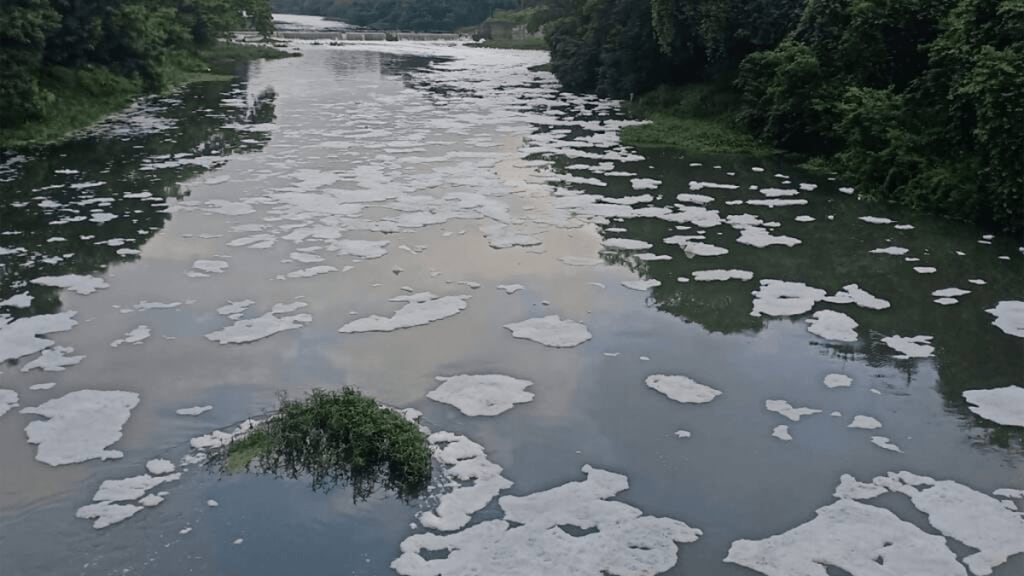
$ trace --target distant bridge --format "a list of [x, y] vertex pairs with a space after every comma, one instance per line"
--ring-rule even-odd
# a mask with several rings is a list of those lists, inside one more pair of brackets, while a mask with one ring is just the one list
[[[274, 32], [273, 38], [330, 41], [456, 41], [467, 37], [459, 34], [449, 33], [420, 33], [396, 31], [357, 31], [335, 30], [280, 30]], [[250, 40], [256, 40], [260, 37], [255, 32], [240, 32], [235, 35]]]

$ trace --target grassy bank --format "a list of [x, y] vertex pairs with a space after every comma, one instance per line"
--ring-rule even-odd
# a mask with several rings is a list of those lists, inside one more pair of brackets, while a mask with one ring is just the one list
[[[108, 115], [125, 107], [135, 98], [149, 91], [140, 79], [121, 76], [107, 68], [99, 66], [84, 66], [79, 68], [51, 67], [45, 69], [40, 80], [40, 87], [50, 93], [52, 97], [43, 117], [14, 128], [0, 127], [0, 149], [15, 148], [58, 141], [72, 133], [88, 126]], [[170, 59], [160, 71], [161, 86], [148, 88], [166, 91], [191, 82], [230, 78], [227, 74], [235, 64], [255, 59], [288, 57], [291, 53], [265, 46], [223, 43], [194, 55], [183, 55]]]
[[736, 124], [734, 118], [739, 105], [739, 96], [730, 87], [708, 84], [691, 84], [684, 86], [663, 86], [626, 104], [626, 111], [633, 117], [650, 120], [649, 124], [628, 127], [622, 130], [621, 138], [625, 144], [640, 146], [662, 146], [675, 147], [697, 153], [753, 154], [760, 155], [776, 153], [774, 149], [760, 142]]

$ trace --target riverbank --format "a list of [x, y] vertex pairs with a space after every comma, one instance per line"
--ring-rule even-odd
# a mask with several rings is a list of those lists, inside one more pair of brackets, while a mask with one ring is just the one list
[[[13, 149], [59, 141], [71, 134], [96, 122], [106, 116], [123, 108], [136, 98], [150, 92], [141, 80], [120, 75], [103, 66], [85, 66], [80, 68], [54, 67], [47, 68], [39, 80], [40, 87], [52, 94], [53, 104], [40, 119], [11, 128], [0, 127], [0, 149]], [[223, 42], [209, 49], [171, 59], [162, 69], [160, 76], [165, 79], [158, 91], [168, 91], [189, 83], [227, 78], [236, 64], [259, 59], [275, 59], [299, 55], [265, 45], [251, 45]]]
[[626, 111], [635, 118], [649, 120], [648, 124], [625, 127], [620, 134], [623, 143], [635, 146], [650, 146], [673, 147], [696, 153], [768, 155], [778, 153], [774, 148], [758, 140], [737, 125], [735, 119], [740, 103], [738, 94], [729, 87], [712, 84], [695, 83], [682, 86], [662, 86], [625, 104]]
[[529, 50], [538, 50], [547, 51], [549, 48], [543, 37], [528, 37], [519, 39], [507, 38], [486, 39], [481, 42], [466, 44], [469, 46], [481, 48], [510, 49]]

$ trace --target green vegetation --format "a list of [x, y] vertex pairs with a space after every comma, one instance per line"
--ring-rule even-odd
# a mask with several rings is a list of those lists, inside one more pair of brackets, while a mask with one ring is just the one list
[[462, 27], [479, 24], [489, 17], [496, 8], [513, 8], [520, 4], [515, 0], [270, 0], [275, 12], [316, 15], [338, 19], [359, 26], [380, 29], [392, 29], [429, 32], [450, 32]]
[[160, 0], [7, 0], [0, 4], [0, 145], [6, 146], [31, 140], [40, 141], [55, 138], [124, 105], [133, 96], [145, 91], [158, 92], [205, 71], [201, 53], [214, 47], [229, 31], [248, 27], [268, 35], [273, 28], [268, 0], [180, 0], [171, 6]]
[[377, 487], [391, 490], [403, 498], [415, 496], [429, 485], [431, 473], [431, 457], [426, 438], [417, 425], [396, 412], [350, 388], [339, 391], [314, 390], [303, 400], [282, 399], [277, 413], [258, 425], [247, 435], [229, 444], [223, 456], [223, 467], [228, 473], [251, 469], [291, 478], [309, 475], [314, 490], [328, 490], [340, 483], [352, 486], [354, 500], [365, 500]]
[[473, 44], [469, 44], [470, 46], [486, 48], [533, 50], [547, 50], [548, 47], [543, 37], [528, 37], [523, 39], [503, 38], [496, 38], [486, 39], [480, 42]]
[[741, 148], [744, 138], [730, 128], [739, 125], [769, 147], [815, 157], [814, 165], [833, 167], [863, 193], [892, 202], [1017, 230], [1024, 227], [1024, 44], [1024, 6], [1017, 0], [614, 0], [551, 0], [545, 11], [551, 22], [544, 28], [552, 54], [552, 70], [568, 89], [627, 99], [663, 86], [734, 82], [740, 98], [731, 114], [701, 114], [686, 106], [670, 105], [671, 114], [642, 103], [633, 110], [655, 119], [655, 125], [626, 133], [632, 142], [708, 143]]
[[773, 149], [760, 142], [736, 124], [734, 114], [739, 102], [739, 93], [727, 85], [721, 86], [704, 83], [695, 83], [684, 86], [662, 86], [625, 105], [627, 112], [634, 116], [651, 120], [649, 124], [627, 127], [622, 130], [621, 137], [623, 142], [630, 145], [659, 146], [669, 146], [681, 148], [691, 152], [732, 154], [743, 153], [765, 155], [773, 153]]

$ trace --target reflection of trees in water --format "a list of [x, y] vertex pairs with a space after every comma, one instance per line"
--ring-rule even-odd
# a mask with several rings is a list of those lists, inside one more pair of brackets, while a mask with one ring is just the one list
[[[615, 219], [599, 227], [601, 236], [632, 238], [652, 243], [651, 252], [673, 256], [670, 261], [640, 261], [633, 252], [607, 250], [601, 253], [606, 262], [627, 267], [644, 279], [657, 279], [662, 283], [649, 292], [656, 308], [697, 324], [714, 333], [757, 332], [775, 320], [802, 323], [810, 314], [780, 319], [749, 316], [759, 279], [797, 281], [833, 293], [853, 283], [892, 303], [888, 310], [866, 310], [852, 304], [838, 305], [819, 303], [814, 309], [830, 308], [847, 314], [858, 321], [860, 341], [850, 344], [827, 342], [808, 336], [826, 354], [854, 358], [875, 368], [894, 368], [903, 374], [898, 382], [889, 377], [880, 383], [892, 394], [908, 394], [923, 360], [899, 360], [881, 338], [893, 335], [932, 335], [939, 390], [948, 408], [987, 430], [988, 440], [1003, 447], [1024, 439], [1020, 429], [996, 426], [969, 413], [962, 397], [963, 390], [1021, 385], [1024, 380], [1024, 347], [1019, 339], [1006, 335], [991, 324], [992, 318], [983, 311], [1002, 299], [1018, 298], [1024, 284], [1024, 269], [996, 259], [992, 249], [978, 249], [975, 227], [908, 214], [889, 207], [859, 203], [852, 197], [830, 192], [803, 193], [811, 202], [805, 206], [771, 209], [747, 205], [725, 206], [722, 200], [753, 197], [747, 186], [779, 186], [778, 179], [749, 171], [755, 159], [740, 162], [734, 157], [680, 158], [677, 151], [644, 150], [648, 162], [664, 182], [656, 194], [665, 196], [653, 204], [671, 207], [678, 193], [687, 192], [689, 180], [725, 181], [724, 171], [734, 170], [738, 175], [727, 180], [741, 185], [739, 192], [700, 191], [721, 199], [707, 207], [728, 214], [753, 213], [765, 220], [784, 223], [775, 233], [796, 236], [804, 243], [791, 248], [779, 246], [756, 248], [735, 242], [739, 232], [726, 224], [704, 230], [708, 242], [730, 249], [726, 256], [689, 258], [678, 246], [663, 244], [664, 237], [699, 233], [697, 226], [679, 230], [676, 224], [652, 218]], [[754, 281], [696, 282], [691, 279], [694, 270], [732, 268], [753, 271]], [[854, 219], [874, 213], [900, 220], [912, 220], [917, 228], [903, 235], [890, 227], [862, 224]], [[957, 304], [945, 308], [933, 302], [932, 291], [954, 285], [973, 290]], [[608, 187], [583, 187], [591, 193], [615, 197], [635, 195], [626, 178], [607, 178]], [[890, 245], [904, 246], [922, 262], [906, 262], [903, 257], [869, 254], [870, 250]], [[941, 271], [933, 277], [913, 272], [913, 265], [935, 266]], [[798, 225], [792, 219], [799, 214], [813, 215], [817, 221]], [[980, 277], [989, 283], [981, 287], [967, 284], [965, 279]], [[556, 169], [577, 162], [557, 159]], [[690, 161], [703, 161], [704, 167], [688, 167]], [[624, 228], [627, 232], [608, 232], [607, 228]], [[679, 283], [677, 277], [690, 277], [691, 282]], [[776, 166], [775, 170], [792, 171], [793, 167]], [[720, 171], [708, 168], [716, 164], [724, 166]], [[801, 174], [787, 172], [798, 182]], [[807, 175], [807, 181], [822, 180]], [[957, 257], [956, 250], [968, 253]]]
[[[89, 134], [63, 143], [33, 150], [11, 180], [0, 182], [0, 220], [3, 224], [0, 246], [24, 251], [0, 257], [0, 300], [27, 290], [34, 296], [31, 308], [8, 311], [18, 316], [53, 312], [60, 307], [60, 290], [28, 283], [31, 279], [45, 275], [92, 274], [105, 270], [110, 263], [133, 261], [138, 256], [122, 249], [140, 249], [169, 219], [163, 199], [183, 199], [189, 192], [181, 183], [223, 163], [219, 161], [209, 166], [190, 164], [146, 170], [148, 162], [207, 156], [223, 156], [260, 150], [270, 139], [269, 133], [225, 128], [229, 124], [256, 124], [274, 122], [276, 93], [268, 89], [242, 107], [224, 105], [225, 94], [230, 88], [232, 95], [245, 94], [245, 81], [196, 83], [167, 98], [152, 98], [146, 117], [153, 122], [171, 121], [172, 125], [164, 130], [128, 133], [117, 131]], [[118, 216], [101, 224], [89, 219], [95, 209]], [[71, 183], [104, 182], [101, 186], [73, 189]], [[41, 202], [55, 202], [59, 207], [43, 209]], [[136, 197], [146, 191], [159, 200]], [[77, 170], [77, 174], [61, 174], [57, 171]], [[55, 236], [65, 240], [50, 242]]]

